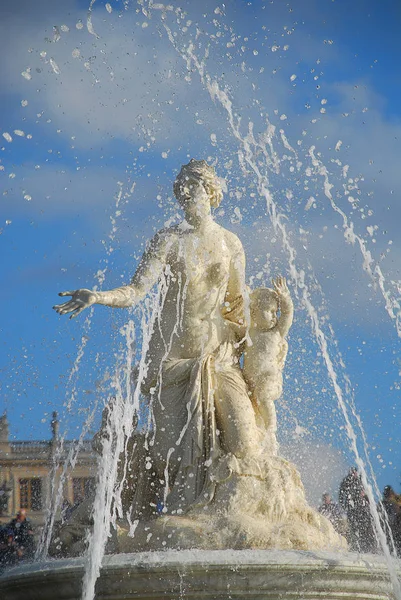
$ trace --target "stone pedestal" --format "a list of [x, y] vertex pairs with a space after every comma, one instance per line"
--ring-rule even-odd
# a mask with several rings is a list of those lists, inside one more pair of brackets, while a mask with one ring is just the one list
[[[300, 551], [252, 550], [194, 551], [188, 550], [111, 555], [105, 557], [101, 574], [96, 587], [96, 600], [148, 600], [152, 599], [189, 600], [290, 600], [390, 600], [394, 599], [388, 568], [382, 557], [349, 553], [337, 554], [326, 552]], [[74, 558], [22, 565], [6, 571], [0, 578], [0, 597], [6, 600], [80, 600], [81, 586], [84, 569], [84, 558]], [[393, 560], [393, 566], [400, 576], [401, 566], [399, 561]]]

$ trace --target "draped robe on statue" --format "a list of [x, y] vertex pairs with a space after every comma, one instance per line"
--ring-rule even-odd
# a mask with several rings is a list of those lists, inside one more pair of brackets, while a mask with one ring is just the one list
[[[241, 440], [246, 439], [253, 431], [253, 444], [257, 455], [261, 452], [254, 435], [262, 440], [262, 434], [256, 428], [255, 415], [239, 363], [238, 341], [244, 333], [243, 300], [239, 297], [227, 307], [223, 306], [222, 315], [227, 324], [227, 340], [212, 352], [207, 352], [198, 357], [183, 359], [165, 358], [160, 366], [157, 386], [153, 391], [151, 405], [153, 429], [149, 439], [158, 480], [163, 482], [160, 494], [169, 513], [180, 514], [192, 508], [199, 507], [212, 501], [216, 483], [229, 477], [233, 470], [245, 469], [253, 474], [259, 472], [258, 464], [249, 453], [249, 445], [241, 452]], [[145, 480], [138, 482], [134, 513], [143, 509]], [[234, 403], [240, 410], [240, 418], [235, 419], [232, 415], [223, 415], [226, 403]], [[235, 440], [227, 440], [230, 428], [222, 421], [228, 419], [235, 428]], [[234, 454], [226, 449], [234, 446], [237, 450]]]
[[[249, 402], [245, 383], [231, 343], [227, 342], [220, 346], [214, 354], [209, 354], [193, 359], [167, 359], [163, 365], [160, 397], [154, 401], [153, 410], [156, 425], [154, 439], [154, 446], [156, 460], [160, 459], [165, 466], [166, 490], [170, 490], [167, 501], [168, 512], [182, 512], [192, 507], [210, 502], [213, 498], [215, 482], [219, 478], [216, 469], [221, 460], [224, 444], [224, 432], [219, 427], [218, 408], [217, 403], [222, 401], [220, 393], [221, 388], [235, 397], [245, 398]], [[250, 424], [242, 422], [240, 426], [246, 428]], [[157, 424], [162, 423], [162, 427]]]

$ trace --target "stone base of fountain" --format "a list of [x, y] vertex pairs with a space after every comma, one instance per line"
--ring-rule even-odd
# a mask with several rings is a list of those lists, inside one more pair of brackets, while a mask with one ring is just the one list
[[148, 521], [140, 521], [132, 536], [127, 524], [122, 523], [118, 529], [116, 550], [123, 553], [168, 550], [224, 550], [228, 548], [239, 550], [253, 549], [304, 550], [328, 550], [342, 552], [347, 550], [346, 540], [335, 531], [330, 521], [309, 506], [306, 500], [303, 486], [298, 471], [291, 463], [280, 457], [266, 457], [258, 461], [239, 461], [235, 457], [225, 456], [216, 470], [212, 502], [195, 504], [182, 515], [178, 510]]
[[[241, 600], [245, 599], [274, 600], [292, 599], [325, 600], [390, 600], [394, 598], [387, 565], [382, 557], [349, 553], [339, 554], [326, 552], [265, 550], [261, 551], [236, 550], [214, 551], [172, 551], [110, 555], [105, 557], [101, 573], [96, 585], [96, 600], [127, 600], [174, 599], [209, 600], [222, 599]], [[80, 600], [85, 561], [82, 557], [22, 565], [6, 571], [0, 579], [0, 597], [9, 600]], [[401, 566], [394, 558], [394, 567], [400, 576]]]

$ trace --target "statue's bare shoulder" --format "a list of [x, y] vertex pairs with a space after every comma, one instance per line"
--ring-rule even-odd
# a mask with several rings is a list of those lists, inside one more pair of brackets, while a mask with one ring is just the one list
[[224, 235], [224, 240], [229, 248], [233, 251], [234, 254], [239, 255], [237, 254], [243, 255], [244, 251], [242, 243], [237, 235], [230, 231], [222, 227], [220, 228]]
[[151, 244], [156, 244], [154, 245], [161, 244], [171, 241], [177, 238], [180, 234], [179, 230], [179, 226], [175, 225], [176, 226], [164, 227], [156, 232], [149, 242]]

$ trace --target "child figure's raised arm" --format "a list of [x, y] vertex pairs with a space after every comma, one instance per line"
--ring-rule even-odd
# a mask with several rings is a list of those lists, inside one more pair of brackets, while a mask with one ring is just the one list
[[285, 278], [279, 275], [277, 278], [272, 280], [274, 289], [279, 298], [280, 306], [280, 317], [277, 324], [277, 328], [284, 339], [286, 337], [292, 324], [294, 311], [293, 304]]

